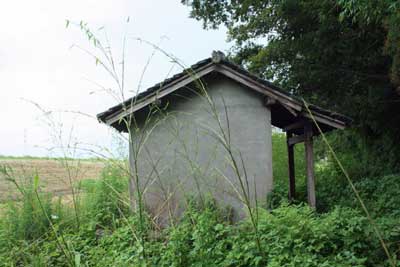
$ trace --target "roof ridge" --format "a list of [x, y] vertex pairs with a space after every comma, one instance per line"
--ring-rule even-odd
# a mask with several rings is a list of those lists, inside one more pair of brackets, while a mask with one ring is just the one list
[[[124, 111], [128, 107], [133, 106], [153, 96], [159, 91], [171, 85], [176, 81], [192, 73], [196, 74], [196, 73], [213, 65], [215, 66], [224, 65], [240, 74], [244, 75], [254, 81], [270, 89], [288, 97], [289, 97], [289, 101], [295, 101], [304, 108], [303, 102], [300, 98], [264, 79], [250, 72], [240, 65], [228, 59], [222, 51], [213, 51], [211, 57], [201, 60], [177, 73], [173, 75], [137, 94], [97, 115], [99, 121], [107, 123], [107, 119], [120, 111]], [[350, 123], [351, 119], [339, 113], [328, 110], [312, 104], [309, 105], [310, 110], [314, 111], [337, 120], [342, 121], [346, 124]], [[210, 71], [215, 71], [215, 69]]]

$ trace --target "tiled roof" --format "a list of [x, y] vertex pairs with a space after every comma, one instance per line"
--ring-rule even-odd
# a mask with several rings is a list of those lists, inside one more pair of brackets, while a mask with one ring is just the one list
[[[106, 122], [106, 119], [111, 115], [119, 112], [133, 104], [134, 105], [161, 91], [180, 78], [191, 73], [196, 74], [196, 71], [208, 65], [218, 64], [227, 66], [227, 67], [236, 71], [246, 76], [254, 81], [262, 84], [271, 89], [287, 96], [293, 101], [302, 105], [302, 101], [301, 99], [278, 87], [270, 82], [260, 78], [246, 70], [242, 67], [228, 60], [223, 56], [221, 56], [222, 52], [214, 52], [213, 56], [216, 54], [222, 57], [216, 60], [211, 57], [200, 61], [192, 65], [188, 68], [163, 81], [156, 84], [133, 97], [117, 105], [112, 107], [105, 111], [97, 115], [98, 120], [102, 122]], [[351, 119], [341, 114], [310, 104], [309, 106], [310, 110], [342, 122], [347, 125], [351, 122]]]

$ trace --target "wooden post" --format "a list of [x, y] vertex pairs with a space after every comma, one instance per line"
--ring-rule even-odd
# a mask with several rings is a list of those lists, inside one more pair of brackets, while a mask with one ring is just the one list
[[287, 140], [288, 160], [288, 164], [289, 184], [289, 190], [288, 197], [290, 201], [293, 201], [295, 198], [296, 191], [295, 190], [295, 174], [294, 155], [294, 145], [289, 144], [289, 139], [293, 137], [291, 136], [294, 135], [290, 132], [287, 132], [286, 134]]
[[304, 127], [305, 145], [306, 168], [307, 178], [307, 190], [308, 202], [311, 207], [314, 208], [316, 207], [315, 185], [314, 169], [313, 148], [313, 132], [311, 123], [306, 123]]

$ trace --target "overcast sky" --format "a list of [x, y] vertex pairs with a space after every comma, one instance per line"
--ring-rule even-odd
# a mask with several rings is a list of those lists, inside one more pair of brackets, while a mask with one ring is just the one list
[[[55, 111], [77, 111], [94, 116], [117, 102], [107, 93], [99, 92], [96, 83], [106, 87], [115, 87], [111, 79], [100, 67], [95, 65], [95, 60], [73, 45], [78, 45], [94, 53], [95, 51], [79, 28], [72, 25], [66, 28], [66, 19], [76, 22], [85, 21], [100, 37], [104, 36], [99, 28], [104, 26], [116, 60], [121, 60], [123, 36], [127, 35], [126, 64], [126, 86], [128, 95], [137, 90], [141, 74], [154, 49], [147, 44], [134, 40], [138, 37], [154, 43], [159, 43], [161, 48], [177, 57], [188, 65], [192, 64], [211, 55], [212, 49], [225, 51], [230, 47], [226, 42], [225, 28], [215, 31], [203, 31], [201, 23], [189, 18], [189, 9], [180, 4], [180, 0], [9, 0], [3, 2], [0, 12], [0, 155], [12, 155], [55, 156], [48, 149], [61, 145], [54, 137], [60, 132], [65, 146], [72, 130], [73, 140], [85, 144], [115, 149], [115, 143], [112, 132], [94, 119], [75, 114]], [[169, 59], [157, 52], [145, 72], [142, 89], [164, 79], [170, 70], [172, 65]], [[47, 117], [31, 102], [38, 103], [43, 109], [53, 112]], [[48, 127], [46, 118], [50, 118], [56, 125]], [[179, 68], [175, 67], [172, 72], [178, 72]], [[130, 17], [129, 23], [125, 22]]]

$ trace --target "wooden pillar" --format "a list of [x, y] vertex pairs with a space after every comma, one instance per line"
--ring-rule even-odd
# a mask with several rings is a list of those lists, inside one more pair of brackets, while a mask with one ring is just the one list
[[289, 144], [289, 140], [292, 136], [293, 135], [291, 132], [287, 132], [286, 134], [287, 140], [288, 160], [288, 164], [289, 184], [289, 190], [288, 197], [290, 201], [293, 201], [295, 198], [296, 191], [295, 190], [295, 173], [294, 154], [294, 145]]
[[306, 123], [304, 127], [305, 147], [306, 166], [307, 180], [307, 190], [308, 202], [311, 207], [314, 208], [316, 207], [315, 182], [314, 171], [313, 146], [313, 132], [311, 123]]

